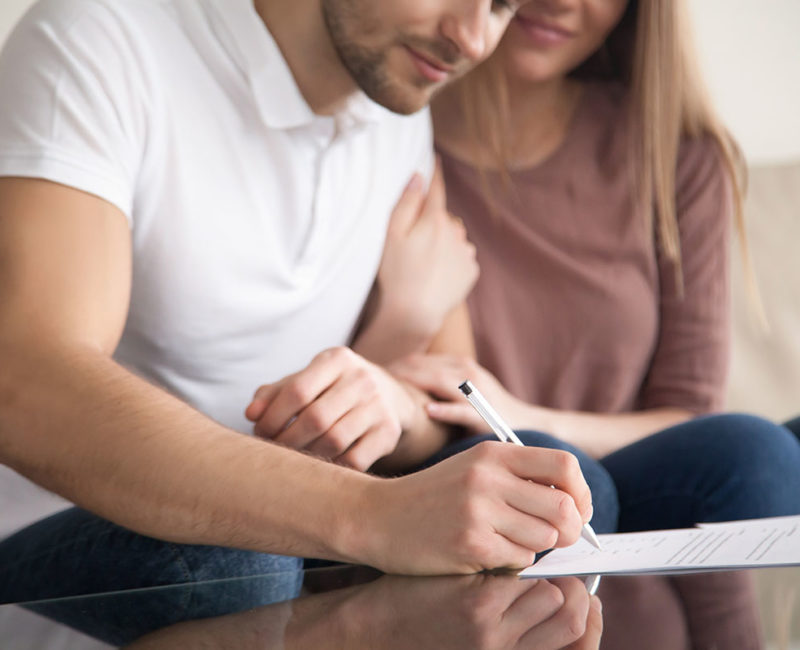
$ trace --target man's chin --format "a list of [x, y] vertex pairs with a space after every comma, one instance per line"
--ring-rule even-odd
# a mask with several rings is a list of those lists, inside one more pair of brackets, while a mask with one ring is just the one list
[[423, 109], [429, 104], [436, 92], [440, 90], [442, 86], [438, 85], [436, 86], [428, 86], [421, 88], [414, 86], [408, 88], [400, 89], [396, 88], [390, 89], [385, 88], [378, 92], [372, 94], [367, 93], [372, 100], [392, 112], [403, 115], [411, 115]]

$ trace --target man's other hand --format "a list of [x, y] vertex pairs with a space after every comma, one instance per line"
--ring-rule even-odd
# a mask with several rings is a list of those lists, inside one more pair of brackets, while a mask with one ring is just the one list
[[345, 347], [328, 349], [316, 356], [306, 368], [277, 382], [259, 387], [245, 413], [248, 419], [254, 422], [254, 434], [297, 450], [305, 450], [316, 455], [363, 471], [396, 448], [402, 432], [412, 418], [415, 406], [408, 392], [385, 371]]

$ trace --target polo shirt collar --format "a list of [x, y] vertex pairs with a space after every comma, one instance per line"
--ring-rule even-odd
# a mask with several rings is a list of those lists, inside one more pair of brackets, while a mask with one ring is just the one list
[[[225, 28], [219, 36], [225, 40], [225, 46], [247, 79], [263, 120], [268, 127], [278, 129], [291, 129], [310, 125], [322, 117], [315, 114], [304, 98], [277, 44], [256, 10], [252, 0], [204, 0], [212, 11], [214, 19]], [[371, 100], [359, 90], [349, 98], [343, 110], [334, 117], [340, 131], [380, 121], [389, 111]]]

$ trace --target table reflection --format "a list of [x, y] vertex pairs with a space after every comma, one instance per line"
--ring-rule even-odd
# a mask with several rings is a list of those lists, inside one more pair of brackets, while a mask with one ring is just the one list
[[539, 650], [597, 650], [603, 628], [599, 601], [589, 596], [581, 579], [523, 580], [508, 574], [482, 574], [467, 576], [425, 578], [380, 575], [373, 571], [354, 568], [307, 572], [302, 595], [288, 600], [264, 602], [292, 584], [289, 574], [172, 587], [121, 594], [63, 600], [31, 605], [32, 609], [108, 643], [137, 650], [184, 647], [223, 648], [293, 648], [472, 649], [529, 648]]

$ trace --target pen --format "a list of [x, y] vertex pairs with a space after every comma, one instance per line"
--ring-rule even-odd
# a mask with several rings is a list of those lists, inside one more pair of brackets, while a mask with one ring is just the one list
[[599, 586], [600, 582], [601, 576], [600, 574], [593, 574], [585, 577], [584, 582], [585, 587], [589, 595], [595, 595]]
[[[524, 446], [522, 442], [469, 380], [465, 380], [458, 388], [470, 403], [487, 423], [500, 441], [505, 442], [511, 442], [517, 445]], [[583, 525], [581, 536], [596, 548], [601, 550], [600, 544], [588, 521]]]

